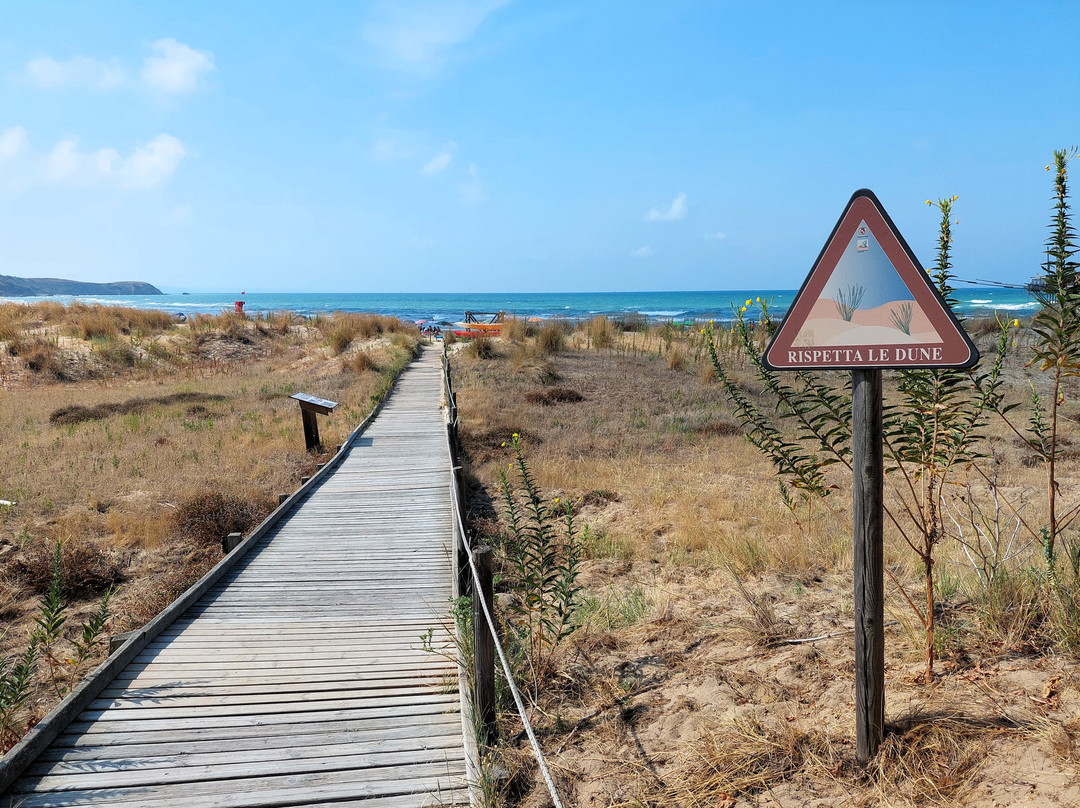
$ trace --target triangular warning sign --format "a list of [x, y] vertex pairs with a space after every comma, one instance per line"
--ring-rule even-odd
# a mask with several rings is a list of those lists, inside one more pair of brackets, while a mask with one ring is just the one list
[[971, 367], [978, 361], [979, 353], [952, 313], [874, 194], [863, 188], [852, 196], [763, 356], [766, 366], [774, 370], [814, 369]]

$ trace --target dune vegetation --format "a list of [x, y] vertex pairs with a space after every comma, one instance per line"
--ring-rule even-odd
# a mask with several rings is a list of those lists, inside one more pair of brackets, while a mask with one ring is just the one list
[[[0, 303], [0, 426], [6, 439], [0, 444], [0, 616], [0, 656], [7, 660], [0, 674], [0, 748], [7, 749], [104, 655], [107, 636], [143, 625], [220, 559], [222, 535], [250, 530], [329, 455], [306, 453], [298, 406], [288, 395], [304, 391], [340, 402], [333, 415], [320, 419], [320, 435], [328, 453], [367, 415], [414, 353], [419, 335], [413, 326], [379, 315], [337, 314], [309, 319], [286, 312], [254, 317], [233, 314], [199, 315], [181, 324], [161, 312], [102, 306]], [[80, 659], [76, 646], [86, 638], [79, 631], [97, 615], [108, 593], [107, 618]], [[38, 644], [30, 666], [18, 667], [37, 634]], [[40, 623], [49, 608], [55, 632], [45, 632]]]

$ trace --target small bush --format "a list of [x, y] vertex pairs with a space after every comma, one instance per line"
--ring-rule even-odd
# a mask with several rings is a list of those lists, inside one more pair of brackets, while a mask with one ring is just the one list
[[14, 356], [20, 357], [30, 371], [40, 376], [57, 380], [64, 380], [66, 376], [61, 352], [58, 346], [48, 340], [38, 337], [34, 337], [26, 340], [18, 339], [9, 343], [9, 352]]
[[553, 406], [560, 403], [575, 403], [584, 400], [584, 397], [578, 392], [572, 389], [564, 387], [554, 387], [550, 388], [531, 391], [526, 394], [526, 399], [532, 403], [544, 406]]
[[512, 342], [522, 342], [529, 336], [531, 330], [526, 320], [521, 318], [512, 317], [504, 319], [500, 332], [500, 336], [505, 340]]
[[253, 501], [211, 490], [195, 496], [181, 503], [176, 513], [176, 525], [179, 532], [197, 541], [216, 542], [231, 532], [246, 532], [258, 524], [269, 509]]
[[335, 356], [342, 354], [349, 346], [356, 333], [346, 323], [337, 323], [327, 334], [327, 341], [332, 351]]
[[565, 346], [566, 329], [563, 323], [556, 321], [546, 321], [536, 335], [535, 348], [540, 355], [546, 355], [561, 352]]
[[609, 319], [603, 315], [597, 315], [588, 322], [585, 330], [589, 341], [593, 347], [599, 350], [610, 348], [614, 342], [615, 334], [615, 328]]
[[370, 371], [378, 371], [378, 365], [371, 353], [365, 350], [361, 350], [356, 353], [348, 363], [352, 370], [358, 373]]
[[79, 337], [84, 340], [92, 340], [96, 338], [102, 338], [114, 340], [119, 336], [120, 331], [114, 318], [102, 308], [84, 313], [79, 317], [77, 328]]
[[[97, 596], [125, 579], [123, 567], [113, 555], [91, 542], [83, 540], [69, 540], [62, 545], [60, 561], [60, 572], [65, 593], [76, 598]], [[55, 548], [51, 542], [39, 541], [19, 554], [11, 563], [10, 569], [14, 578], [40, 595], [48, 590], [53, 577]]]
[[478, 337], [473, 339], [466, 345], [465, 350], [468, 355], [474, 358], [484, 360], [493, 359], [497, 355], [493, 341], [486, 337]]

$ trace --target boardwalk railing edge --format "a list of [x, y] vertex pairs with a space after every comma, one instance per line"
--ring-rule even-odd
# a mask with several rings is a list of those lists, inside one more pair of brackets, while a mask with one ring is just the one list
[[131, 637], [108, 657], [0, 759], [0, 794], [4, 793], [33, 761], [146, 646], [171, 624], [247, 554], [249, 550], [328, 474], [339, 465], [355, 442], [370, 425], [392, 396], [401, 375], [417, 359], [413, 358], [397, 376], [391, 389], [376, 405], [366, 418], [351, 433], [332, 458], [267, 516], [247, 537], [201, 578], [141, 629], [131, 632]]
[[[462, 574], [458, 549], [463, 538], [459, 536], [459, 525], [464, 522], [457, 517], [461, 506], [460, 491], [460, 479], [461, 469], [458, 455], [457, 436], [457, 408], [450, 375], [448, 356], [444, 345], [442, 360], [445, 404], [444, 411], [447, 429], [447, 449], [450, 463], [451, 491], [451, 505], [454, 517], [452, 521], [453, 596], [455, 600], [464, 593], [461, 588]], [[456, 656], [462, 724], [463, 741], [465, 749], [466, 779], [470, 794], [470, 805], [477, 806], [483, 804], [479, 785], [482, 774], [471, 693], [471, 676], [465, 668], [466, 663], [460, 652]], [[453, 621], [455, 632], [459, 629], [457, 622]]]

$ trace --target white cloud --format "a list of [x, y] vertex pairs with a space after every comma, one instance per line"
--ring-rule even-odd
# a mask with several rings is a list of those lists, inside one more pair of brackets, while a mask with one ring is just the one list
[[138, 146], [126, 157], [114, 148], [105, 147], [90, 151], [80, 150], [78, 137], [68, 137], [59, 141], [46, 153], [36, 152], [29, 147], [25, 130], [20, 126], [0, 133], [0, 162], [14, 165], [14, 175], [24, 184], [50, 183], [88, 187], [116, 187], [124, 189], [145, 189], [161, 185], [171, 177], [187, 151], [178, 138], [162, 133], [146, 144]]
[[46, 156], [44, 162], [44, 174], [47, 179], [54, 182], [77, 184], [93, 184], [114, 174], [121, 159], [119, 154], [115, 149], [103, 148], [93, 152], [79, 152], [78, 147], [78, 139], [72, 137], [59, 141]]
[[467, 206], [474, 206], [479, 205], [487, 200], [487, 194], [486, 187], [479, 175], [479, 170], [476, 164], [470, 164], [468, 170], [468, 180], [460, 185], [458, 189], [462, 203]]
[[371, 151], [372, 157], [376, 162], [383, 163], [387, 163], [408, 158], [413, 156], [414, 150], [396, 138], [382, 138], [373, 143]]
[[194, 91], [201, 77], [215, 68], [212, 54], [207, 51], [198, 51], [171, 38], [156, 40], [150, 47], [159, 55], [148, 57], [144, 62], [140, 75], [145, 85], [151, 89], [166, 93], [188, 93]]
[[667, 222], [680, 220], [685, 217], [687, 210], [687, 197], [684, 192], [680, 192], [674, 199], [667, 210], [663, 211], [658, 208], [654, 207], [644, 215], [644, 220], [648, 222]]
[[703, 237], [706, 240], [722, 240], [726, 239], [726, 234], [722, 232], [715, 232], [711, 233], [705, 233]]
[[649, 246], [642, 246], [631, 251], [629, 256], [636, 258], [645, 258], [651, 256], [653, 253], [653, 249]]
[[452, 159], [452, 154], [448, 151], [443, 151], [435, 156], [422, 167], [421, 173], [426, 176], [430, 176], [444, 171], [449, 165]]
[[381, 4], [375, 18], [363, 27], [362, 36], [381, 62], [388, 67], [408, 72], [429, 73], [440, 67], [449, 51], [469, 40], [489, 15], [507, 2], [507, 0], [431, 0], [421, 3], [385, 2]]
[[22, 126], [15, 126], [0, 132], [0, 162], [11, 160], [17, 157], [26, 150], [28, 141], [26, 131]]
[[138, 146], [120, 168], [119, 176], [124, 187], [137, 189], [154, 187], [163, 183], [171, 177], [186, 153], [186, 149], [177, 138], [164, 133], [157, 136], [144, 146]]
[[126, 77], [124, 71], [114, 60], [104, 61], [82, 56], [75, 56], [66, 61], [58, 61], [49, 56], [42, 56], [30, 60], [25, 67], [23, 73], [25, 80], [33, 86], [44, 89], [55, 89], [65, 87], [79, 87], [103, 90], [113, 89], [124, 83]]

